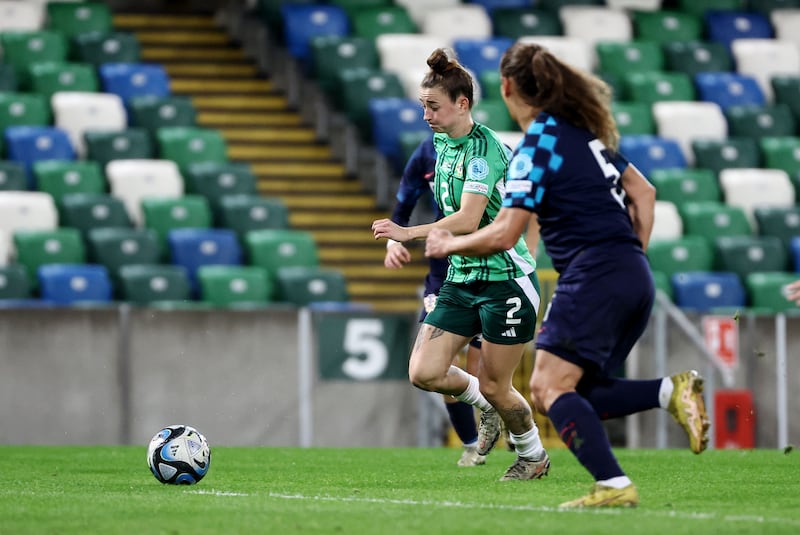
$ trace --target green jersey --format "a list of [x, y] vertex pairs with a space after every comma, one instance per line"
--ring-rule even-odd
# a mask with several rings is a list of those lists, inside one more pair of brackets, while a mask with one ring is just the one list
[[[445, 217], [460, 210], [462, 193], [482, 194], [490, 199], [479, 224], [479, 229], [492, 222], [500, 209], [504, 195], [506, 173], [509, 162], [510, 152], [490, 128], [476, 122], [470, 132], [462, 138], [452, 138], [442, 133], [434, 133], [434, 144], [437, 156], [434, 183], [434, 196]], [[535, 262], [522, 237], [512, 249], [484, 257], [449, 255], [450, 264], [446, 280], [456, 283], [509, 280], [530, 274], [535, 268]]]

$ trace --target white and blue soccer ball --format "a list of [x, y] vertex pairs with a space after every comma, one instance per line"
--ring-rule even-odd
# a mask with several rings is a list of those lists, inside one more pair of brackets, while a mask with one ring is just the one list
[[148, 466], [156, 479], [165, 484], [190, 485], [197, 483], [205, 476], [209, 469], [211, 460], [211, 451], [207, 439], [198, 431], [189, 425], [170, 425], [160, 430], [151, 440], [148, 448], [147, 457]]

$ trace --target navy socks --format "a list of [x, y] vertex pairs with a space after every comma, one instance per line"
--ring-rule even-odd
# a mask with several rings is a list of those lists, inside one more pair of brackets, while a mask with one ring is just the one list
[[474, 444], [477, 440], [477, 426], [475, 418], [475, 412], [473, 406], [462, 401], [455, 403], [446, 403], [445, 406], [448, 412], [450, 420], [456, 433], [463, 444]]

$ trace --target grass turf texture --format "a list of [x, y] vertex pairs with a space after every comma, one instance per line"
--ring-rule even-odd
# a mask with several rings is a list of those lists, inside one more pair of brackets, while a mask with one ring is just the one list
[[195, 486], [161, 485], [147, 470], [144, 447], [84, 447], [0, 446], [0, 534], [79, 534], [94, 533], [213, 534], [264, 533], [410, 534], [533, 533], [666, 534], [699, 533], [742, 534], [746, 533], [793, 534], [800, 533], [800, 454], [774, 450], [710, 451], [696, 457], [686, 450], [618, 450], [621, 463], [640, 490], [641, 504], [637, 509], [557, 510], [557, 504], [587, 494], [592, 480], [567, 450], [551, 450], [551, 474], [541, 481], [497, 482], [514, 457], [504, 450], [492, 453], [483, 467], [459, 468], [455, 463], [461, 451], [450, 449], [318, 449], [213, 447], [212, 462], [208, 475]]

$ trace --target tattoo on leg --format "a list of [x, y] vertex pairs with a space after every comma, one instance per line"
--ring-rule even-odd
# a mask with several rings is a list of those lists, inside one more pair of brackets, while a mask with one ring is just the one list
[[414, 345], [414, 351], [415, 351], [420, 347], [421, 347], [423, 340], [423, 333], [422, 329], [418, 332]]
[[431, 339], [432, 340], [441, 336], [446, 332], [442, 329], [437, 327], [432, 327], [431, 329], [431, 333], [429, 339]]
[[511, 432], [517, 434], [521, 434], [529, 431], [532, 427], [532, 413], [530, 407], [526, 404], [519, 403], [503, 411], [506, 424]]

